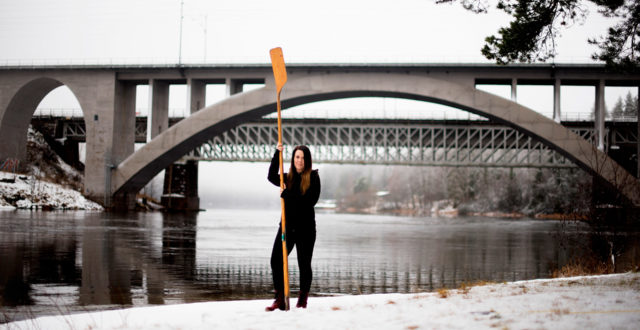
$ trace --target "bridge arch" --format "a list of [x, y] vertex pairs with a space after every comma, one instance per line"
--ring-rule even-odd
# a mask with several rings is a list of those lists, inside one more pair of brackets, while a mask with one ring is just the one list
[[[473, 87], [427, 77], [397, 74], [338, 73], [334, 74], [322, 74], [289, 80], [282, 93], [282, 107], [287, 108], [317, 101], [366, 96], [394, 97], [438, 103], [474, 113], [508, 125], [540, 140], [572, 161], [585, 170], [604, 179], [634, 204], [640, 205], [640, 184], [638, 180], [587, 141], [556, 122], [534, 111], [512, 101], [478, 90]], [[202, 109], [165, 131], [118, 165], [112, 172], [112, 191], [119, 193], [136, 193], [157, 173], [199, 145], [211, 138], [245, 121], [271, 113], [275, 110], [275, 92], [273, 82], [269, 82], [263, 88], [235, 95], [221, 102]]]
[[[72, 83], [68, 84], [61, 78], [44, 76], [31, 79], [18, 86], [14, 93], [10, 97], [8, 104], [0, 119], [0, 137], [1, 141], [11, 141], [11, 143], [5, 143], [0, 145], [0, 154], [8, 158], [24, 159], [26, 151], [27, 131], [32, 117], [41, 101], [52, 91], [57, 88], [63, 86], [68, 87], [75, 98], [81, 105], [81, 110], [85, 109], [82, 105], [84, 103], [79, 94], [74, 91], [76, 87]], [[84, 120], [87, 122], [86, 111], [83, 111]]]

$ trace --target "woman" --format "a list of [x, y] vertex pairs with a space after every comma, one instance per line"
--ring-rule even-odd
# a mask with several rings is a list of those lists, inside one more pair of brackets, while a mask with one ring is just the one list
[[[312, 170], [312, 163], [310, 150], [305, 146], [296, 146], [293, 151], [289, 172], [284, 174], [285, 187], [281, 189], [281, 195], [285, 203], [287, 253], [289, 254], [295, 245], [297, 249], [297, 256], [300, 275], [300, 292], [296, 308], [306, 308], [312, 277], [311, 263], [316, 236], [315, 217], [314, 207], [320, 195], [320, 179], [317, 170]], [[266, 308], [267, 312], [277, 309], [285, 310], [283, 276], [283, 257], [281, 235], [281, 226], [274, 241], [271, 258], [271, 266], [276, 297], [272, 305]], [[277, 149], [271, 161], [268, 174], [268, 180], [276, 186], [280, 186], [279, 165], [279, 154], [282, 150], [282, 145], [278, 144]]]

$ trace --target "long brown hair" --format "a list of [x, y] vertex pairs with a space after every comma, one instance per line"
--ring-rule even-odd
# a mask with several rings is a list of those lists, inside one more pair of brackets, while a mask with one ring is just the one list
[[295, 147], [292, 153], [290, 169], [287, 175], [287, 185], [291, 186], [293, 179], [294, 174], [296, 171], [294, 163], [295, 155], [296, 151], [300, 150], [303, 152], [304, 160], [304, 168], [301, 174], [300, 190], [303, 195], [305, 194], [310, 185], [310, 175], [312, 168], [312, 162], [311, 153], [308, 147], [302, 145]]

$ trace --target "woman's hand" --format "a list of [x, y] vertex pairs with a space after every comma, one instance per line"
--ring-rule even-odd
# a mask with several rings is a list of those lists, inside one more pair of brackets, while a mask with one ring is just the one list
[[278, 143], [277, 148], [276, 146], [277, 150], [279, 150], [281, 152], [283, 151], [283, 147], [281, 143]]

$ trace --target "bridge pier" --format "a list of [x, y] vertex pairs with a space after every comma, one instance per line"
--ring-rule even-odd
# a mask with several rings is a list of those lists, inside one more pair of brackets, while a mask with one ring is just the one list
[[187, 107], [190, 113], [194, 113], [205, 106], [206, 92], [206, 82], [202, 80], [195, 79], [189, 78], [187, 81]]
[[149, 102], [150, 110], [147, 119], [147, 142], [151, 141], [154, 138], [169, 127], [168, 123], [169, 111], [169, 83], [160, 80], [152, 79], [149, 82]]
[[[199, 210], [198, 184], [198, 165], [197, 161], [188, 161], [184, 163], [177, 162], [170, 165], [165, 171], [163, 189], [163, 193], [161, 199], [161, 203], [166, 209], [171, 210], [191, 211]], [[156, 136], [168, 128], [168, 123], [169, 83], [156, 81], [149, 81], [153, 87], [150, 96], [152, 108], [152, 115], [155, 119], [153, 122], [155, 126], [148, 126], [153, 127], [154, 131], [147, 130], [149, 135], [148, 142]], [[191, 78], [187, 80], [187, 109], [192, 113], [196, 112], [204, 106], [206, 97], [206, 85], [205, 81]], [[148, 121], [150, 125], [153, 121]]]
[[595, 109], [594, 120], [596, 135], [596, 146], [600, 151], [604, 151], [605, 122], [605, 100], [604, 96], [605, 88], [605, 84], [604, 80], [600, 79], [596, 85], [595, 104]]
[[553, 96], [553, 120], [558, 123], [561, 123], [561, 98], [560, 100], [561, 94], [561, 80], [557, 78], [556, 77], [554, 81]]
[[197, 161], [188, 161], [184, 163], [175, 163], [169, 166], [165, 171], [165, 176], [162, 199], [161, 202], [164, 207], [169, 210], [190, 211], [195, 211], [199, 210], [198, 184], [198, 165]]
[[[101, 187], [97, 187], [98, 183], [91, 183], [91, 191], [96, 191], [95, 195], [89, 194], [91, 198], [101, 203], [108, 208], [122, 210], [132, 210], [135, 206], [135, 196], [137, 192], [129, 192], [113, 195], [112, 186], [113, 170], [123, 161], [135, 151], [135, 125], [136, 83], [119, 81], [115, 80], [114, 84], [113, 111], [105, 107], [103, 112], [107, 114], [111, 112], [112, 116], [107, 123], [100, 123], [101, 117], [94, 114], [93, 121], [98, 127], [91, 130], [98, 139], [102, 130], [112, 130], [112, 143], [107, 149], [105, 155], [101, 157], [92, 153], [90, 149], [90, 133], [87, 134], [87, 144], [85, 178], [85, 195], [89, 192], [87, 187], [89, 179], [95, 177], [102, 177]], [[101, 166], [89, 165], [93, 163], [105, 164]], [[102, 193], [102, 202], [98, 198], [98, 193]], [[86, 123], [88, 133], [90, 126], [90, 121]], [[104, 172], [103, 176], [99, 176], [100, 172]]]

